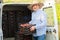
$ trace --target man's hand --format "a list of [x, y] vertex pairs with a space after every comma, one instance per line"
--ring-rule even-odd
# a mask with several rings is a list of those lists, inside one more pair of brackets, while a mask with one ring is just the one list
[[30, 31], [34, 31], [36, 29], [35, 26], [32, 26], [30, 29]]
[[19, 26], [25, 27], [26, 26], [30, 26], [30, 24], [26, 23], [27, 24], [22, 24]]
[[23, 27], [26, 26], [22, 24], [19, 26]]

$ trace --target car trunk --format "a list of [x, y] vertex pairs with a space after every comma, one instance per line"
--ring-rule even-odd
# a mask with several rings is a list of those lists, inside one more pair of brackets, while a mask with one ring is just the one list
[[31, 11], [27, 8], [28, 4], [19, 4], [21, 5], [17, 4], [10, 4], [8, 5], [9, 4], [3, 6], [2, 17], [2, 21], [3, 33], [4, 38], [15, 37], [17, 30], [18, 32], [18, 26], [19, 28], [18, 24], [21, 23], [26, 23], [30, 21], [31, 19]]

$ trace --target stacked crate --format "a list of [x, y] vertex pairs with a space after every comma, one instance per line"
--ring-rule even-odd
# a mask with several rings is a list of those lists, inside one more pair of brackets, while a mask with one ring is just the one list
[[8, 29], [9, 31], [8, 26], [8, 17], [7, 19], [8, 15], [8, 12], [4, 12], [2, 15], [2, 23], [3, 31], [3, 35], [4, 37], [8, 37]]
[[12, 36], [14, 36], [15, 33], [14, 33], [16, 25], [15, 17], [15, 13], [12, 11], [13, 12], [9, 12], [8, 16], [8, 20], [9, 24], [8, 22], [9, 26], [9, 37]]

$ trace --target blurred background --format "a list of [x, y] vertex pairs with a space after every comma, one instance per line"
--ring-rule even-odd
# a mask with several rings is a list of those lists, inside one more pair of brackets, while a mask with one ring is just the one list
[[60, 0], [55, 0], [56, 4], [55, 3], [56, 9], [57, 16], [58, 22], [58, 27], [59, 39], [60, 40]]

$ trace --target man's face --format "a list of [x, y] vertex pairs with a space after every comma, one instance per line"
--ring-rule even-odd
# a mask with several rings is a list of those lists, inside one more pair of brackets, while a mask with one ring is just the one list
[[39, 9], [39, 5], [33, 5], [32, 9], [34, 10], [32, 11], [35, 11]]

